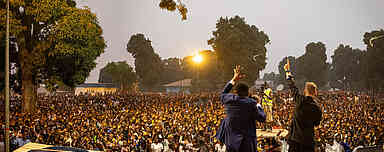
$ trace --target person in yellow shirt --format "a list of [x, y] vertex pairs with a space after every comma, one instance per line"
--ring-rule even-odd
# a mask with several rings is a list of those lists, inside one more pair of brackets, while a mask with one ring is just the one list
[[264, 130], [268, 130], [272, 131], [273, 114], [272, 109], [273, 104], [272, 95], [272, 89], [268, 87], [268, 84], [265, 84], [265, 87], [263, 91], [262, 106], [266, 114], [266, 121]]

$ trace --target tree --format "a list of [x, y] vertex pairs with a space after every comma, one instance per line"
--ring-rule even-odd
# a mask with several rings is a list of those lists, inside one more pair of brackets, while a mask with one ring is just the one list
[[232, 18], [225, 18], [221, 17], [218, 21], [216, 25], [216, 29], [213, 33], [213, 38], [208, 40], [208, 44], [212, 46], [216, 53], [218, 58], [220, 69], [223, 69], [224, 80], [229, 80], [232, 75], [233, 69], [235, 65], [241, 65], [244, 69], [242, 70], [247, 76], [244, 81], [253, 86], [254, 81], [259, 77], [259, 72], [266, 67], [266, 49], [265, 45], [270, 41], [268, 37], [264, 32], [260, 30], [254, 25], [250, 25], [245, 22], [245, 19], [238, 16], [236, 16]]
[[199, 55], [202, 56], [203, 60], [202, 62], [197, 64], [192, 60], [194, 56], [188, 56], [183, 59], [183, 69], [187, 78], [192, 78], [192, 84], [194, 89], [195, 87], [195, 90], [214, 91], [217, 89], [217, 85], [221, 82], [220, 77], [221, 73], [219, 68], [218, 66], [218, 62], [216, 53], [210, 50], [204, 50], [199, 52]]
[[363, 41], [367, 46], [367, 50], [366, 54], [364, 58], [363, 65], [366, 70], [364, 73], [366, 74], [367, 83], [369, 88], [378, 89], [382, 89], [384, 84], [384, 80], [383, 82], [382, 79], [384, 76], [384, 30], [382, 29], [380, 30], [375, 30], [370, 32], [366, 32], [364, 35]]
[[342, 86], [347, 88], [354, 88], [356, 89], [361, 87], [361, 86], [362, 74], [363, 69], [362, 65], [362, 61], [363, 51], [362, 51], [358, 49], [353, 49], [348, 45], [346, 45], [340, 44], [336, 50], [335, 48], [334, 54], [332, 57], [332, 70], [334, 73], [335, 79], [334, 77], [332, 82], [330, 83], [341, 83]]
[[132, 36], [131, 37], [127, 45], [127, 50], [135, 59], [135, 70], [137, 75], [138, 75], [141, 86], [142, 85], [143, 89], [150, 89], [150, 90], [157, 85], [158, 85], [161, 79], [162, 67], [162, 61], [158, 54], [155, 53], [151, 45], [151, 41], [148, 39], [142, 34], [136, 34]]
[[161, 9], [165, 9], [169, 11], [175, 11], [176, 9], [177, 8], [179, 12], [182, 17], [182, 20], [186, 20], [187, 19], [187, 15], [188, 11], [184, 4], [180, 1], [182, 0], [178, 0], [178, 4], [174, 1], [176, 0], [161, 0], [159, 4], [159, 6]]
[[100, 70], [99, 79], [98, 83], [112, 83], [119, 87], [122, 90], [132, 89], [134, 82], [135, 84], [136, 79], [136, 75], [134, 71], [133, 72], [133, 68], [124, 61], [119, 61], [121, 62], [116, 62], [108, 63], [105, 67]]
[[[99, 25], [97, 17], [88, 8], [82, 9], [75, 7], [76, 3], [72, 0], [20, 0], [16, 1], [11, 1], [10, 16], [11, 31], [10, 35], [15, 38], [9, 43], [18, 45], [16, 49], [11, 50], [11, 60], [17, 68], [17, 83], [21, 85], [21, 90], [23, 98], [23, 111], [27, 112], [31, 112], [35, 110], [36, 102], [36, 94], [37, 86], [42, 83], [49, 85], [54, 85], [61, 82], [69, 86], [73, 86], [84, 82], [88, 76], [90, 71], [96, 66], [95, 60], [100, 54], [104, 52], [105, 42], [102, 36], [102, 30]], [[5, 1], [0, 1], [0, 17], [0, 40], [5, 36]]]
[[[2, 46], [6, 44], [2, 43], [0, 45], [1, 52], [0, 50], [0, 91], [1, 93], [4, 88], [5, 86], [4, 80], [5, 78], [5, 51], [2, 51], [6, 49], [4, 48], [6, 47]], [[2, 38], [1, 41], [1, 42], [5, 42]]]
[[329, 64], [328, 71], [328, 81], [331, 89], [332, 88], [342, 88], [344, 87], [342, 83], [341, 84], [339, 80], [338, 82], [336, 75], [336, 71], [333, 65], [333, 63], [331, 64]]
[[287, 56], [289, 57], [284, 57], [279, 63], [278, 68], [279, 72], [278, 79], [278, 83], [284, 83], [286, 79], [285, 70], [284, 71], [284, 66], [287, 62], [287, 59], [289, 59], [290, 63], [290, 69], [292, 74], [295, 75], [296, 73], [296, 58], [292, 56]]
[[[303, 82], [310, 81], [315, 82], [319, 87], [323, 87], [326, 85], [327, 81], [328, 70], [328, 66], [326, 62], [327, 57], [326, 54], [326, 49], [325, 45], [321, 42], [317, 42], [317, 43], [312, 42], [308, 44], [307, 43], [305, 54], [299, 57], [296, 61], [296, 77], [299, 82]], [[303, 83], [299, 83], [299, 86], [303, 86], [305, 84]]]
[[178, 58], [170, 58], [162, 60], [162, 68], [163, 70], [161, 74], [162, 78], [161, 79], [161, 83], [164, 84], [170, 83], [176, 81], [181, 80], [185, 78], [185, 74], [182, 67], [182, 60]]

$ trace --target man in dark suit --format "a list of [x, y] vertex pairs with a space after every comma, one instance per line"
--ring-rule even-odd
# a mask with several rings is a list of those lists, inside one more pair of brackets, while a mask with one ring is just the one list
[[316, 84], [312, 82], [308, 82], [305, 84], [304, 95], [299, 94], [299, 90], [295, 85], [293, 76], [289, 70], [289, 59], [284, 67], [292, 96], [295, 102], [295, 108], [292, 121], [291, 120], [290, 134], [288, 138], [289, 152], [313, 152], [315, 148], [314, 138], [314, 127], [320, 124], [322, 117], [322, 112], [317, 102], [316, 103], [317, 97], [317, 88]]
[[[218, 130], [216, 134], [216, 138], [220, 141], [225, 144], [228, 152], [253, 152], [257, 151], [256, 123], [255, 121], [257, 120], [261, 122], [264, 122], [266, 118], [265, 114], [260, 104], [257, 103], [254, 99], [248, 98], [249, 92], [249, 87], [245, 84], [236, 82], [245, 76], [240, 73], [240, 66], [236, 66], [234, 70], [234, 76], [232, 80], [226, 85], [220, 97], [220, 99], [225, 109], [226, 117], [222, 121]], [[235, 84], [235, 94], [229, 93]]]

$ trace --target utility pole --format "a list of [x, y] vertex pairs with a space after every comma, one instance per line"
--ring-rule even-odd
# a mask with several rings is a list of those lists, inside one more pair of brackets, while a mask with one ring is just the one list
[[10, 101], [9, 92], [9, 41], [10, 43], [9, 38], [10, 37], [9, 30], [9, 20], [10, 14], [9, 9], [9, 0], [6, 0], [7, 13], [6, 20], [6, 41], [5, 60], [5, 125], [5, 142], [6, 152], [10, 152], [10, 143], [9, 130], [10, 132], [9, 125], [9, 99]]

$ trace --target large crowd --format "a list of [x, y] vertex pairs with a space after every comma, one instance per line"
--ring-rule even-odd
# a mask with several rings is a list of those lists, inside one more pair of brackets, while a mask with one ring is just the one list
[[[105, 150], [109, 149], [113, 151], [119, 150], [126, 151], [146, 151], [151, 148], [154, 151], [181, 151], [185, 150], [190, 151], [213, 151], [215, 147], [223, 148], [215, 144], [213, 136], [218, 125], [223, 115], [223, 111], [216, 94], [211, 94], [199, 96], [193, 95], [174, 95], [145, 94], [114, 94], [90, 96], [86, 95], [75, 96], [66, 94], [68, 95], [48, 96], [41, 96], [38, 105], [38, 109], [34, 114], [21, 113], [20, 98], [15, 98], [11, 103], [11, 121], [10, 123], [12, 135], [23, 141], [29, 141], [39, 143], [77, 147], [85, 149]], [[199, 100], [202, 98], [206, 99], [206, 101]]]
[[[315, 141], [318, 148], [319, 146], [322, 152], [327, 145], [332, 145], [335, 141], [341, 145], [353, 149], [359, 146], [365, 146], [384, 145], [384, 103], [381, 103], [366, 94], [357, 94], [341, 92], [323, 92], [318, 97], [317, 101], [323, 111], [323, 118], [319, 126], [315, 127]], [[281, 126], [289, 131], [290, 120], [292, 120], [292, 112], [294, 107], [294, 103], [287, 93], [279, 93], [273, 109], [274, 111], [275, 126]]]
[[[10, 126], [13, 149], [29, 142], [76, 147], [85, 149], [98, 150], [125, 151], [152, 151], [157, 152], [180, 151], [225, 151], [225, 147], [214, 138], [216, 130], [224, 116], [223, 107], [219, 100], [219, 94], [213, 93], [212, 94], [176, 95], [148, 94], [125, 94], [87, 95], [78, 95], [68, 94], [49, 96], [39, 96], [37, 110], [33, 113], [21, 113], [21, 97], [12, 97], [11, 104], [11, 111]], [[315, 128], [315, 139], [320, 148], [335, 141], [348, 145], [352, 148], [359, 146], [377, 145], [384, 143], [384, 105], [375, 103], [369, 96], [360, 94], [333, 93], [329, 92], [320, 94], [318, 102], [323, 111], [323, 119], [320, 125]], [[273, 115], [275, 128], [283, 128], [288, 130], [294, 106], [288, 92], [274, 93]], [[258, 123], [258, 127], [262, 128], [263, 123]], [[2, 114], [0, 120], [5, 120]], [[5, 121], [0, 121], [2, 127]]]

